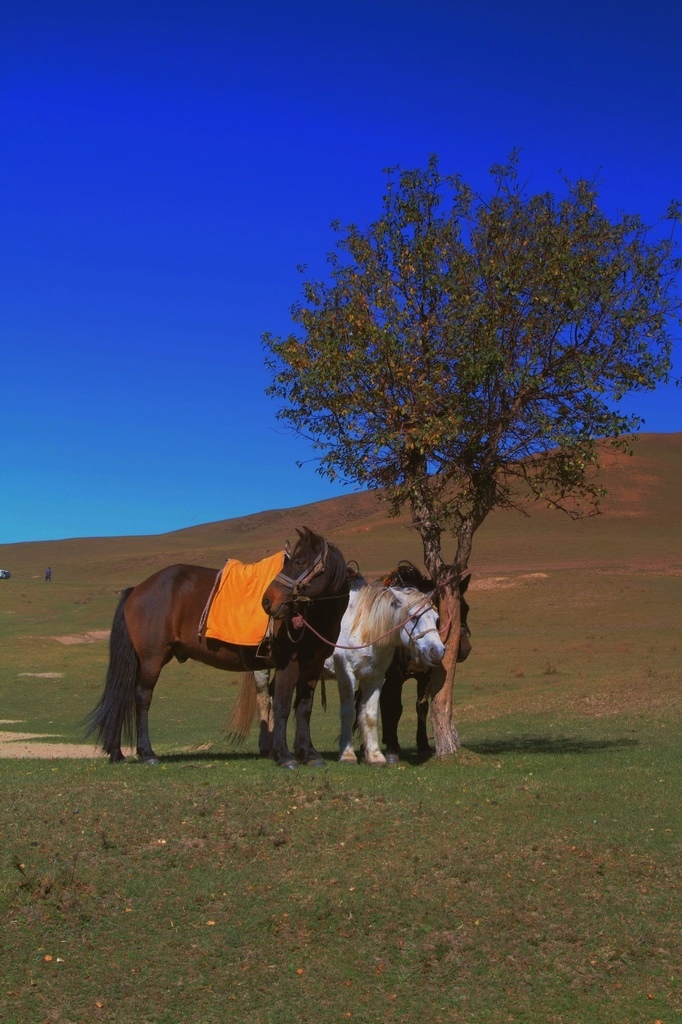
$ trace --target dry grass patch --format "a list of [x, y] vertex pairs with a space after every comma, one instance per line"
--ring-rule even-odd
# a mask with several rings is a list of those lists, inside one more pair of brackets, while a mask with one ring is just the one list
[[558, 684], [527, 681], [523, 668], [515, 667], [512, 671], [515, 680], [524, 680], [514, 684], [513, 689], [501, 689], [496, 692], [486, 691], [479, 701], [456, 701], [456, 719], [463, 724], [498, 719], [510, 714], [541, 715], [553, 715], [562, 718], [570, 717], [600, 718], [646, 714], [659, 716], [665, 714], [682, 713], [682, 690], [679, 679], [671, 673], [635, 679], [606, 677], [590, 682], [589, 688], [580, 678], [562, 677]]

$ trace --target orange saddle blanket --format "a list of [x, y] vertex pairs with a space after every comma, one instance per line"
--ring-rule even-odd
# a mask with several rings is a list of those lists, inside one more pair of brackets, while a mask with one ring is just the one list
[[239, 645], [257, 646], [267, 633], [268, 616], [261, 606], [262, 598], [269, 584], [283, 568], [285, 553], [281, 551], [256, 563], [246, 564], [234, 559], [229, 559], [221, 573], [209, 608], [204, 636]]

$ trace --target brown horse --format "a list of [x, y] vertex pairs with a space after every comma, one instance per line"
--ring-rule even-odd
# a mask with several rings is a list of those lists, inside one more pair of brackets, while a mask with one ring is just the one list
[[[382, 738], [386, 748], [385, 756], [387, 764], [395, 764], [400, 760], [401, 750], [398, 738], [398, 725], [403, 712], [402, 697], [403, 684], [407, 678], [415, 678], [417, 685], [417, 699], [416, 703], [417, 721], [416, 741], [418, 753], [426, 757], [432, 753], [427, 734], [428, 699], [427, 695], [431, 674], [430, 670], [414, 671], [410, 670], [408, 651], [404, 648], [398, 648], [386, 673], [380, 696], [380, 708], [382, 723]], [[404, 561], [386, 578], [385, 585], [393, 587], [413, 587], [424, 593], [430, 593], [434, 588], [434, 583], [410, 562]], [[471, 652], [470, 631], [467, 622], [469, 606], [464, 597], [471, 578], [470, 574], [460, 581], [461, 629], [457, 663], [465, 661]]]
[[[287, 747], [286, 731], [294, 690], [296, 694], [296, 757], [310, 766], [324, 763], [310, 741], [310, 716], [314, 688], [329, 650], [335, 644], [348, 600], [346, 563], [339, 549], [305, 527], [291, 555], [286, 554], [283, 569], [267, 588], [261, 602], [273, 623], [273, 636], [267, 652], [261, 647], [242, 646], [200, 636], [200, 622], [220, 570], [188, 565], [174, 565], [160, 571], [138, 585], [123, 592], [114, 617], [110, 642], [110, 660], [103, 696], [88, 718], [88, 735], [93, 734], [114, 763], [125, 759], [121, 749], [121, 738], [136, 736], [138, 758], [149, 764], [159, 763], [149, 739], [148, 716], [154, 688], [163, 667], [175, 657], [180, 663], [191, 659], [228, 671], [250, 671], [270, 665], [275, 669], [274, 730], [272, 754], [278, 765], [296, 768], [296, 761]], [[329, 642], [321, 641], [305, 625], [306, 621]]]

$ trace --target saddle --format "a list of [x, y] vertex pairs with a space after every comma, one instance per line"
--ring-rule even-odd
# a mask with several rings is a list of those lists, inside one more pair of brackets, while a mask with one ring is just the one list
[[202, 634], [206, 637], [237, 645], [258, 646], [266, 635], [268, 627], [268, 616], [262, 607], [261, 600], [268, 586], [284, 566], [285, 552], [281, 551], [256, 563], [243, 563], [236, 559], [228, 559], [218, 576], [204, 616], [205, 624]]

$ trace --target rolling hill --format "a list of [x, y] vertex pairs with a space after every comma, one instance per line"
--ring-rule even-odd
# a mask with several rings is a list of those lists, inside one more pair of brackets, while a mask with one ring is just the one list
[[[254, 561], [278, 549], [299, 525], [308, 525], [339, 545], [348, 559], [356, 559], [366, 575], [382, 574], [404, 557], [421, 564], [421, 541], [406, 519], [389, 518], [386, 507], [375, 493], [361, 492], [302, 506], [278, 509], [153, 536], [72, 539], [0, 545], [0, 565], [11, 569], [14, 580], [40, 577], [49, 563], [60, 580], [98, 581], [113, 586], [131, 585], [167, 564], [186, 562], [220, 567], [228, 556]], [[642, 435], [633, 457], [610, 457], [599, 476], [609, 492], [600, 516], [575, 521], [560, 512], [529, 504], [527, 516], [513, 511], [493, 512], [475, 536], [471, 568], [475, 574], [560, 568], [626, 568], [682, 572], [682, 433]]]

